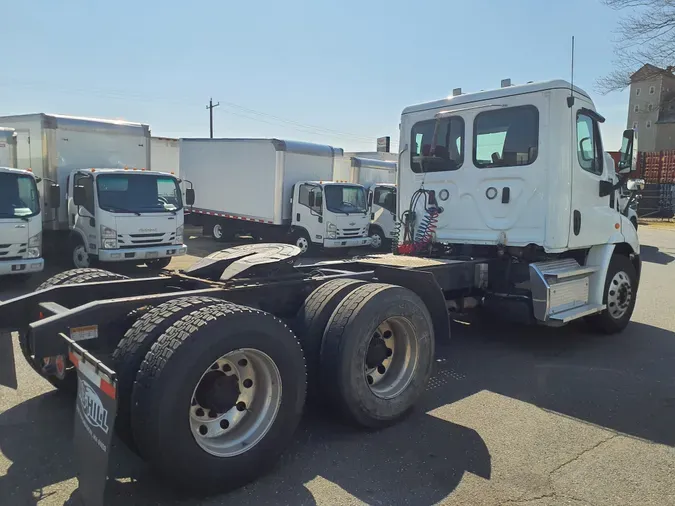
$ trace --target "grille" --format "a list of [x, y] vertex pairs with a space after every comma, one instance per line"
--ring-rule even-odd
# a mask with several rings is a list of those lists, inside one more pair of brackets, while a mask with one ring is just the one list
[[359, 228], [343, 228], [345, 229], [338, 230], [338, 238], [346, 238], [359, 236], [361, 232]]

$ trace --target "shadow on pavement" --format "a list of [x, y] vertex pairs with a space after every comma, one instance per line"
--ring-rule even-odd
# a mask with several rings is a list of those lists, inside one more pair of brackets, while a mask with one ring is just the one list
[[660, 251], [658, 247], [646, 245], [640, 245], [640, 254], [642, 261], [663, 265], [667, 265], [674, 261], [675, 257], [667, 253]]

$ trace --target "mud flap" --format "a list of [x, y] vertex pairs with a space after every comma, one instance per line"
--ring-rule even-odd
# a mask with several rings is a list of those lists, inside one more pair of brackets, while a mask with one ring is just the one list
[[0, 330], [0, 386], [4, 386], [16, 390], [18, 385], [15, 360], [14, 355], [12, 336], [11, 332]]
[[85, 506], [103, 506], [104, 496], [111, 445], [117, 406], [117, 379], [115, 373], [69, 338], [62, 334], [69, 347], [69, 360], [76, 367], [78, 380], [73, 439], [78, 466], [79, 493]]

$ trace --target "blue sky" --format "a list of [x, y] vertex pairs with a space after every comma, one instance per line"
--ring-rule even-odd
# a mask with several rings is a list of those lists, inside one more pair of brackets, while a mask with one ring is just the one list
[[570, 36], [576, 35], [575, 83], [590, 92], [600, 113], [608, 118], [603, 131], [606, 149], [619, 149], [621, 131], [625, 128], [628, 96], [626, 92], [600, 96], [594, 89], [595, 79], [611, 69], [613, 32], [619, 15], [596, 0], [568, 0], [564, 2], [537, 0], [419, 0], [415, 2], [395, 0], [342, 0], [338, 2], [301, 0], [233, 2], [229, 1], [153, 2], [118, 0], [111, 2], [33, 0], [4, 2], [3, 63], [0, 73], [0, 115], [34, 112], [44, 112], [123, 119], [149, 123], [154, 135], [177, 137], [208, 136], [208, 113], [205, 108], [210, 96], [222, 105], [214, 110], [215, 134], [222, 137], [275, 137], [325, 143], [351, 150], [374, 150], [376, 136], [389, 135], [397, 142], [400, 111], [406, 106], [447, 96], [455, 86], [467, 92], [498, 87], [501, 79], [509, 77], [515, 83], [570, 77]]

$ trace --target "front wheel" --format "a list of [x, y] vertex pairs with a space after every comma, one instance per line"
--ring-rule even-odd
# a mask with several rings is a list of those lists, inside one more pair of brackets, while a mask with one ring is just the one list
[[85, 246], [81, 241], [76, 241], [78, 242], [73, 242], [71, 249], [71, 260], [72, 264], [75, 269], [79, 269], [92, 267], [95, 263], [95, 259], [88, 253]]
[[376, 250], [381, 249], [385, 243], [385, 239], [384, 234], [380, 228], [376, 227], [371, 227], [369, 234], [371, 241], [371, 247]]
[[299, 229], [294, 232], [291, 239], [291, 243], [298, 247], [301, 251], [301, 255], [307, 254], [313, 251], [313, 244], [308, 234], [305, 230]]
[[623, 331], [630, 321], [635, 306], [638, 282], [636, 271], [632, 263], [628, 257], [621, 255], [614, 255], [610, 262], [605, 283], [603, 299], [606, 309], [601, 313], [587, 317], [587, 321], [592, 328], [602, 333], [611, 334]]

